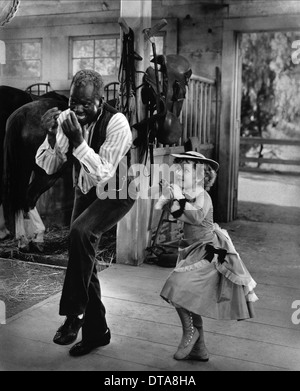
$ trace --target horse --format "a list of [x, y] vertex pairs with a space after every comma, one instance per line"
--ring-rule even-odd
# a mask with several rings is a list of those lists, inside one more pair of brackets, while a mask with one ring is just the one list
[[[38, 148], [42, 143], [46, 137], [46, 133], [41, 129], [40, 124], [42, 115], [48, 110], [53, 107], [57, 107], [61, 110], [65, 110], [68, 106], [68, 98], [53, 91], [38, 97], [29, 95], [31, 101], [22, 105], [9, 116], [6, 122], [6, 129], [3, 148], [2, 184], [1, 193], [5, 217], [11, 231], [16, 231], [18, 227], [26, 222], [22, 217], [28, 217], [40, 227], [44, 228], [35, 206], [39, 197], [55, 183], [58, 178], [62, 176], [66, 169], [68, 164], [64, 165], [57, 173], [49, 176], [40, 168], [35, 164], [35, 155]], [[28, 97], [16, 89], [19, 102], [21, 101], [21, 94], [26, 100]], [[20, 229], [26, 237], [26, 228]]]
[[[24, 105], [33, 101], [46, 98], [50, 98], [62, 100], [67, 101], [67, 98], [65, 96], [58, 94], [54, 91], [49, 92], [39, 96], [27, 92], [10, 86], [2, 85], [0, 88], [0, 149], [3, 149], [5, 133], [6, 125], [7, 120], [12, 113], [20, 107]], [[3, 159], [0, 159], [0, 178], [4, 177], [3, 176]], [[2, 181], [0, 181], [0, 203], [1, 205], [2, 185]]]
[[[13, 87], [7, 86], [0, 86], [0, 149], [3, 151], [6, 123], [9, 116], [17, 109], [23, 105], [32, 101], [34, 99], [26, 92]], [[0, 240], [5, 238], [9, 235], [9, 231], [7, 229], [5, 225], [3, 209], [2, 203], [3, 185], [2, 181], [3, 175], [3, 153], [1, 153], [0, 164]]]

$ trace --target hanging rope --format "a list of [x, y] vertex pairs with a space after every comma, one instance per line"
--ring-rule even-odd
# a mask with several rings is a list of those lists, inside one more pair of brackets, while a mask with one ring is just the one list
[[20, 2], [20, 0], [1, 0], [0, 3], [0, 26], [3, 26], [11, 21], [11, 20], [15, 15], [18, 9]]

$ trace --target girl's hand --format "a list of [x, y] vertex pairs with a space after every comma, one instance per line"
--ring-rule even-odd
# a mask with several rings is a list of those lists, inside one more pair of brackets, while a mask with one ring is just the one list
[[161, 189], [162, 193], [162, 196], [167, 200], [173, 199], [174, 196], [172, 187], [171, 186], [166, 180], [162, 179], [159, 184], [160, 184]]
[[173, 213], [176, 212], [180, 210], [180, 205], [178, 200], [176, 199], [175, 199], [171, 206], [170, 210], [172, 214]]
[[186, 198], [185, 197], [182, 192], [182, 190], [177, 184], [173, 184], [169, 187], [171, 187], [171, 190], [173, 197], [171, 197], [178, 200]]
[[180, 187], [176, 184], [169, 184], [166, 180], [162, 179], [160, 182], [160, 185], [162, 189], [162, 195], [166, 198], [170, 200], [175, 199], [181, 199], [185, 198]]

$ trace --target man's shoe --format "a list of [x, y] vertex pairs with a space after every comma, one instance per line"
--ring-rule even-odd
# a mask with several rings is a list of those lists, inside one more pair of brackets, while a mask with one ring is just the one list
[[73, 316], [71, 317], [67, 317], [66, 321], [65, 322], [57, 331], [54, 337], [53, 342], [59, 345], [67, 345], [71, 344], [76, 341], [78, 334], [78, 333], [84, 322], [84, 318], [80, 320], [77, 316]]
[[101, 339], [93, 341], [83, 341], [83, 340], [75, 345], [70, 349], [69, 354], [74, 357], [79, 357], [88, 354], [95, 349], [99, 347], [107, 345], [110, 343], [111, 335], [110, 330], [108, 329]]

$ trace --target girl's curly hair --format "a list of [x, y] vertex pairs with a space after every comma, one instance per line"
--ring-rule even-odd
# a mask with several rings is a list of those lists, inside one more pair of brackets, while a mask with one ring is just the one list
[[198, 164], [203, 164], [204, 166], [204, 190], [209, 191], [215, 182], [217, 177], [217, 173], [216, 172], [209, 164], [200, 162], [199, 160], [191, 159], [174, 158], [174, 164], [179, 164], [184, 163], [193, 164], [193, 168], [194, 166], [195, 170]]
[[215, 182], [217, 177], [217, 174], [215, 170], [208, 164], [204, 164], [204, 187], [206, 191], [209, 191]]

